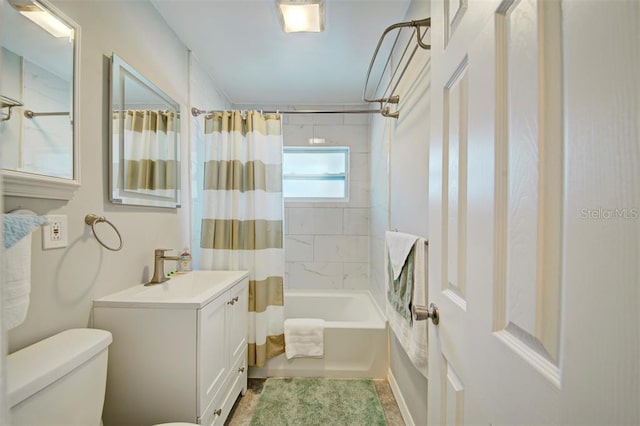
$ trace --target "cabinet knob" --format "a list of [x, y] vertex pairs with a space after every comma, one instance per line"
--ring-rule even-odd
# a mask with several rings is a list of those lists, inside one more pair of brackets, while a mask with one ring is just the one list
[[216, 410], [215, 410], [213, 414], [216, 416], [220, 416], [222, 412], [221, 408], [220, 408]]
[[231, 299], [231, 300], [227, 302], [228, 304], [233, 305], [239, 300], [238, 296], [235, 297]]
[[244, 373], [245, 369], [245, 367], [241, 367], [237, 370], [239, 371], [237, 372]]

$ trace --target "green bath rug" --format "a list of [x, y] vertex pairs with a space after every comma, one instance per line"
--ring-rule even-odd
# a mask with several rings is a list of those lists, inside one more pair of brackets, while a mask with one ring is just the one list
[[348, 379], [285, 378], [271, 378], [266, 380], [250, 425], [255, 426], [309, 426], [316, 425], [329, 426], [358, 426], [387, 425], [382, 407], [379, 400], [372, 380]]

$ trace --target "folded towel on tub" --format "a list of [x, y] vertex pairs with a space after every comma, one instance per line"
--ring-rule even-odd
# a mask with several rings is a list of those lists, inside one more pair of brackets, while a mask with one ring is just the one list
[[287, 359], [291, 359], [297, 357], [310, 357], [321, 358], [324, 354], [324, 331], [325, 321], [321, 319], [305, 318], [294, 318], [284, 320], [285, 350]]

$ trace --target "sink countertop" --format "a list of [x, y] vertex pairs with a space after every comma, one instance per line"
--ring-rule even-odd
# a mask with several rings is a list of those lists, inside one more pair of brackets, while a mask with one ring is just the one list
[[100, 298], [93, 301], [93, 307], [122, 307], [126, 308], [139, 307], [174, 309], [201, 308], [222, 293], [249, 275], [247, 271], [192, 271], [187, 273], [173, 275], [171, 279], [163, 283], [150, 286], [140, 284]]

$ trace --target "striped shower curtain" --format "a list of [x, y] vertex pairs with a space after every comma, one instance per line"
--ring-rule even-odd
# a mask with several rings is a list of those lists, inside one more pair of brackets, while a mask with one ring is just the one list
[[[177, 189], [178, 175], [177, 177], [178, 154], [175, 143], [179, 122], [177, 113], [152, 110], [125, 110], [124, 115], [124, 186], [126, 190], [157, 195], [163, 195], [166, 191], [169, 196]], [[118, 118], [116, 113], [114, 120]]]
[[249, 365], [263, 366], [266, 359], [284, 352], [283, 315], [283, 281], [284, 261], [283, 257], [282, 130], [280, 115], [263, 115], [255, 111], [246, 112], [234, 111], [215, 113], [205, 117], [205, 152], [203, 213], [202, 217], [200, 269], [226, 270], [249, 270], [249, 316], [248, 355]]

